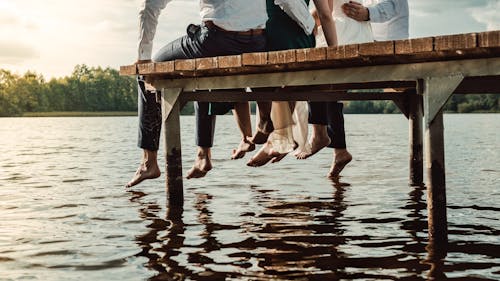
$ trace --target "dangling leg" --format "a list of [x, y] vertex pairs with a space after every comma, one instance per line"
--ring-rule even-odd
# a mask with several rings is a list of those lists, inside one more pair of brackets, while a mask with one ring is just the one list
[[352, 161], [352, 155], [348, 151], [346, 147], [345, 130], [344, 125], [343, 108], [343, 104], [338, 102], [332, 102], [328, 104], [328, 131], [329, 135], [332, 139], [332, 143], [328, 146], [334, 148], [332, 163], [327, 177], [334, 179], [338, 179], [341, 172], [348, 163]]
[[292, 128], [293, 122], [290, 107], [294, 107], [294, 102], [292, 105], [288, 102], [272, 102], [271, 118], [274, 126], [274, 131], [269, 136], [268, 140], [260, 150], [247, 163], [247, 165], [255, 167], [264, 165], [270, 161], [274, 163], [279, 161], [284, 158], [286, 154], [294, 150], [296, 146], [293, 137]]
[[159, 177], [161, 174], [157, 161], [157, 153], [159, 145], [159, 141], [161, 126], [161, 104], [157, 102], [155, 89], [144, 81], [143, 77], [137, 77], [138, 87], [138, 98], [139, 120], [139, 129], [138, 146], [143, 149], [143, 154], [141, 162], [136, 172], [130, 181], [126, 185], [126, 187], [131, 187], [136, 185], [147, 179], [153, 179]]
[[248, 102], [242, 102], [240, 103], [235, 103], [233, 112], [234, 116], [241, 133], [242, 139], [236, 149], [233, 149], [231, 159], [239, 159], [244, 157], [245, 153], [251, 151], [255, 150], [255, 144], [248, 140], [252, 137], [252, 132], [250, 116], [250, 107]]
[[271, 114], [272, 102], [257, 102], [258, 108], [258, 119], [257, 126], [255, 134], [248, 140], [255, 144], [264, 144], [267, 140], [270, 134], [274, 129], [273, 123], [271, 119]]
[[211, 157], [211, 148], [213, 145], [213, 140], [216, 117], [208, 114], [209, 104], [205, 102], [195, 102], [196, 128], [196, 143], [198, 147], [197, 155], [194, 163], [187, 176], [188, 179], [204, 177], [212, 168]]
[[308, 153], [308, 152], [299, 153], [296, 157], [299, 159], [305, 159], [310, 157], [318, 152], [322, 149], [329, 145], [331, 141], [328, 135], [327, 128], [327, 119], [328, 109], [326, 103], [322, 102], [310, 102], [309, 104], [310, 108], [309, 113], [309, 121], [312, 125], [312, 134], [309, 142], [312, 150]]

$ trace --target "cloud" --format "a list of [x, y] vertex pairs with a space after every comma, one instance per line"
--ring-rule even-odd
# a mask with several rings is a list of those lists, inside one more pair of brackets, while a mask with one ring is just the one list
[[30, 59], [37, 58], [39, 55], [38, 51], [28, 44], [20, 42], [4, 41], [0, 41], [0, 62], [8, 64], [19, 64]]
[[499, 0], [442, 0], [438, 1], [432, 0], [409, 0], [410, 10], [410, 37], [420, 37], [461, 33], [478, 32], [495, 29], [494, 23], [499, 21], [495, 13], [498, 9], [492, 11], [492, 5], [498, 6]]
[[477, 22], [485, 24], [487, 30], [500, 30], [500, 1], [489, 1], [485, 7], [471, 8], [472, 16]]
[[415, 13], [419, 15], [433, 15], [446, 14], [452, 11], [463, 11], [470, 8], [481, 7], [485, 6], [489, 2], [492, 0], [473, 0], [475, 1], [467, 0], [438, 0], [440, 1], [432, 0], [409, 0], [409, 4], [411, 8], [410, 12]]

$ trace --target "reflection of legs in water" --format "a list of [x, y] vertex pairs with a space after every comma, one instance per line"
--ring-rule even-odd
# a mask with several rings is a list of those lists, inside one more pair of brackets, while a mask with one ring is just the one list
[[295, 149], [296, 145], [293, 139], [292, 127], [293, 122], [291, 113], [294, 107], [294, 102], [272, 102], [271, 118], [274, 126], [274, 130], [270, 135], [265, 145], [255, 154], [246, 165], [256, 167], [264, 165], [270, 161], [273, 163], [277, 162], [284, 158], [287, 154]]
[[255, 150], [255, 144], [248, 140], [252, 135], [252, 132], [250, 116], [250, 110], [249, 103], [245, 102], [240, 103], [235, 103], [233, 113], [238, 126], [242, 135], [242, 139], [236, 149], [233, 149], [231, 159], [239, 159], [244, 157], [245, 153], [251, 151]]

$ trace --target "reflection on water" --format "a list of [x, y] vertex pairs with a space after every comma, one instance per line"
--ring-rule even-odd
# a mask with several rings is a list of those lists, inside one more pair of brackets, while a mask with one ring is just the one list
[[[167, 208], [163, 179], [148, 182], [128, 190], [122, 187], [134, 171], [141, 152], [134, 151], [136, 123], [134, 118], [36, 118], [0, 119], [2, 156], [0, 163], [0, 280], [36, 279], [41, 280], [350, 280], [496, 280], [500, 278], [499, 165], [499, 115], [446, 115], [449, 244], [446, 250], [428, 246], [427, 234], [426, 189], [407, 186], [407, 123], [401, 116], [385, 115], [348, 116], [346, 120], [349, 131], [348, 140], [355, 159], [345, 172], [342, 184], [331, 182], [324, 177], [329, 167], [331, 151], [324, 151], [307, 162], [285, 158], [282, 163], [256, 168], [244, 167], [244, 161], [228, 161], [229, 150], [239, 142], [231, 116], [219, 117], [214, 159], [215, 168], [206, 179], [185, 181], [185, 209]], [[193, 117], [182, 118], [184, 169], [188, 168], [194, 152], [192, 145]]]

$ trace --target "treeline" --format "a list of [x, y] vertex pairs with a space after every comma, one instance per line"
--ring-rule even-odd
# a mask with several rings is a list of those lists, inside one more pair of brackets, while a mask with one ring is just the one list
[[[90, 67], [83, 65], [77, 65], [71, 75], [63, 78], [56, 78], [46, 81], [42, 75], [32, 72], [28, 72], [21, 76], [14, 74], [7, 70], [0, 69], [0, 116], [21, 116], [26, 113], [41, 112], [88, 112], [111, 111], [121, 112], [137, 110], [137, 86], [134, 78], [119, 75], [118, 71], [112, 68]], [[445, 108], [446, 112], [468, 113], [473, 112], [500, 112], [500, 93], [499, 94], [454, 95], [447, 104]], [[351, 101], [345, 103], [345, 113], [400, 113], [392, 101]], [[190, 102], [183, 109], [182, 114], [193, 114], [193, 107]]]
[[120, 76], [118, 71], [112, 68], [90, 67], [83, 65], [77, 65], [71, 75], [63, 78], [56, 78], [46, 81], [42, 75], [32, 72], [27, 72], [22, 76], [14, 74], [7, 70], [0, 69], [0, 116], [19, 116], [25, 113], [36, 112], [71, 111], [137, 111], [137, 96], [135, 79], [128, 77]]

